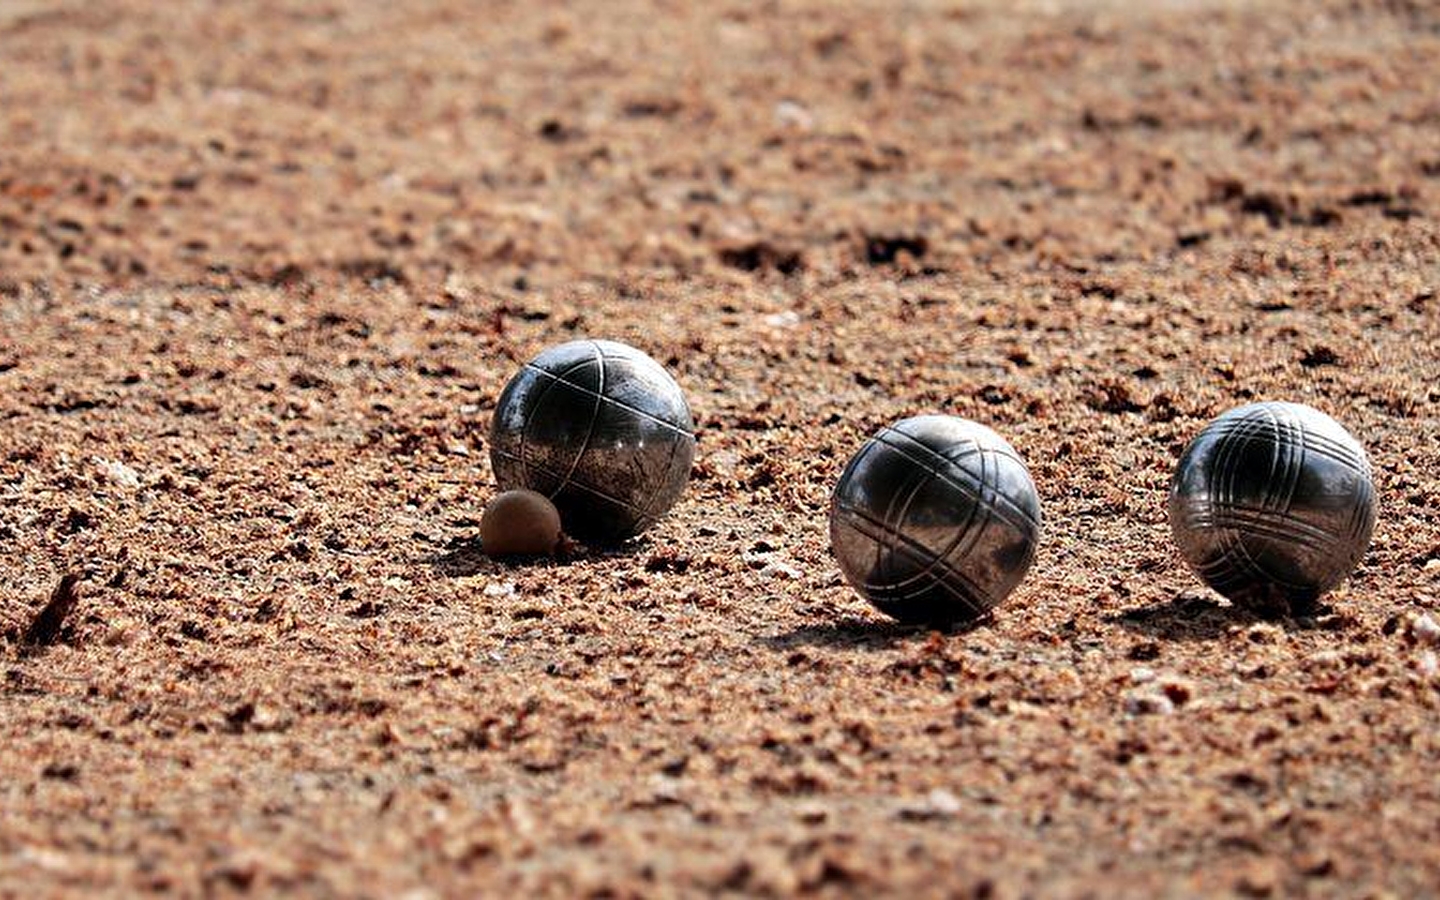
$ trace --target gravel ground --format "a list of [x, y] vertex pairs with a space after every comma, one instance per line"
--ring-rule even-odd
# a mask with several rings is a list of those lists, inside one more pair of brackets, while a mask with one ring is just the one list
[[[1422, 896], [1439, 891], [1440, 619], [1440, 7], [1421, 2], [907, 3], [385, 3], [11, 2], [0, 2], [0, 624], [0, 894], [494, 896]], [[549, 344], [583, 335], [628, 341], [664, 363], [687, 391], [699, 429], [695, 479], [674, 514], [631, 546], [521, 567], [490, 562], [477, 548], [478, 514], [493, 491], [485, 438], [496, 395], [518, 365]], [[827, 545], [826, 508], [835, 477], [865, 436], [892, 419], [932, 410], [968, 416], [1001, 431], [1031, 465], [1048, 521], [1035, 568], [991, 623], [950, 635], [890, 624], [845, 586]], [[1353, 579], [1312, 618], [1260, 622], [1205, 591], [1175, 555], [1165, 520], [1165, 488], [1184, 442], [1218, 412], [1253, 399], [1296, 399], [1330, 412], [1369, 448], [1381, 510], [1373, 547]]]

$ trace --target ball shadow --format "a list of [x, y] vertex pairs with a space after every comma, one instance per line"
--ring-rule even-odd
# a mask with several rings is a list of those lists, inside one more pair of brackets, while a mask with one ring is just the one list
[[1221, 636], [1238, 624], [1245, 624], [1261, 621], [1257, 616], [1241, 608], [1223, 604], [1217, 600], [1188, 593], [1182, 593], [1165, 602], [1123, 611], [1106, 617], [1107, 621], [1148, 637], [1167, 641], [1210, 640]]
[[650, 548], [651, 544], [646, 538], [637, 538], [620, 545], [595, 547], [569, 544], [555, 555], [514, 556], [501, 558], [494, 558], [485, 553], [481, 539], [477, 536], [453, 540], [442, 553], [425, 556], [422, 561], [429, 564], [441, 575], [452, 578], [470, 577], [481, 574], [537, 566], [571, 565], [576, 563], [634, 556]]
[[1267, 617], [1240, 606], [1226, 604], [1212, 598], [1185, 591], [1165, 602], [1123, 611], [1106, 617], [1106, 621], [1154, 639], [1174, 642], [1212, 640], [1223, 636], [1236, 628], [1259, 623], [1269, 623], [1289, 631], [1334, 630], [1344, 627], [1343, 617], [1333, 615], [1333, 608], [1322, 604], [1297, 617]]
[[498, 571], [505, 567], [502, 563], [489, 557], [484, 551], [481, 542], [478, 537], [455, 542], [443, 553], [426, 557], [425, 561], [434, 567], [443, 576], [455, 578], [472, 576], [490, 571]]
[[787, 650], [805, 646], [824, 646], [838, 649], [879, 650], [891, 647], [905, 640], [923, 637], [933, 632], [949, 635], [957, 635], [971, 632], [989, 623], [991, 619], [987, 617], [977, 621], [949, 625], [913, 624], [851, 616], [822, 624], [802, 625], [777, 634], [758, 637], [757, 641], [775, 650]]

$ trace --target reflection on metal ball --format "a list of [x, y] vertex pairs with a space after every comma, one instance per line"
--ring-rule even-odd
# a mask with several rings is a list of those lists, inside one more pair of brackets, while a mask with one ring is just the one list
[[1238, 605], [1272, 617], [1312, 611], [1319, 596], [1346, 579], [1368, 548], [1376, 516], [1376, 502], [1370, 465], [1361, 445], [1331, 417], [1306, 405], [1266, 401], [1235, 408], [1213, 421], [1190, 443], [1177, 465], [1169, 498], [1169, 516], [1174, 537], [1184, 559], [1203, 581]]
[[985, 426], [954, 416], [926, 415], [900, 421], [874, 435], [847, 464], [831, 499], [830, 530], [833, 549], [846, 579], [884, 613], [905, 622], [960, 623], [978, 620], [1007, 597], [1023, 578], [1032, 561], [1041, 530], [1039, 495], [1021, 459], [1005, 440]]
[[695, 452], [692, 417], [680, 387], [657, 362], [634, 348], [612, 341], [580, 340], [549, 348], [518, 371], [499, 398], [490, 434], [491, 463], [500, 489], [526, 488], [548, 496], [560, 511], [566, 532], [577, 539], [598, 543], [618, 543], [650, 527], [676, 503], [688, 481]]

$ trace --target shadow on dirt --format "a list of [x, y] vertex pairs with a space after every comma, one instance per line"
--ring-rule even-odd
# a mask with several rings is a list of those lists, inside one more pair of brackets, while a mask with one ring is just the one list
[[1341, 631], [1353, 621], [1346, 616], [1334, 614], [1333, 608], [1320, 604], [1306, 615], [1292, 618], [1266, 618], [1240, 607], [1222, 603], [1214, 599], [1186, 591], [1166, 602], [1124, 611], [1107, 617], [1107, 621], [1151, 638], [1168, 641], [1195, 641], [1217, 639], [1238, 628], [1267, 622], [1289, 631]]
[[451, 541], [442, 553], [425, 556], [422, 561], [433, 566], [444, 577], [459, 578], [535, 566], [569, 565], [618, 557], [633, 557], [650, 549], [650, 543], [643, 538], [631, 541], [619, 546], [598, 548], [584, 547], [567, 541], [555, 555], [522, 556], [493, 558], [486, 554], [478, 536]]
[[1106, 617], [1109, 622], [1149, 637], [1168, 641], [1209, 640], [1222, 636], [1234, 627], [1260, 621], [1257, 617], [1239, 608], [1223, 604], [1213, 599], [1188, 593], [1183, 593], [1166, 602], [1128, 610]]
[[805, 646], [822, 646], [845, 649], [882, 650], [906, 640], [923, 638], [933, 632], [949, 635], [964, 634], [983, 626], [991, 620], [987, 619], [961, 625], [944, 626], [904, 624], [886, 620], [852, 617], [847, 617], [831, 622], [813, 625], [803, 625], [778, 634], [759, 637], [757, 641], [777, 650], [785, 650]]
[[437, 572], [447, 577], [468, 577], [505, 568], [503, 564], [487, 556], [478, 537], [453, 543], [444, 553], [427, 557], [425, 561], [433, 565]]

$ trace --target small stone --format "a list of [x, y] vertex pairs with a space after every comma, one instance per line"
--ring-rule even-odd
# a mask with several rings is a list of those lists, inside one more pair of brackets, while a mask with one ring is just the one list
[[118, 486], [133, 490], [139, 488], [141, 484], [140, 477], [137, 471], [122, 462], [98, 459], [96, 463], [97, 469], [103, 477]]
[[1132, 683], [1137, 685], [1147, 683], [1155, 680], [1156, 674], [1154, 670], [1147, 667], [1136, 667], [1131, 670], [1130, 675], [1130, 679]]
[[803, 131], [811, 129], [814, 125], [814, 115], [804, 106], [794, 101], [784, 100], [776, 104], [774, 108], [774, 115], [777, 125]]
[[1284, 637], [1284, 632], [1279, 626], [1269, 623], [1262, 623], [1252, 624], [1245, 632], [1246, 638], [1253, 643], [1260, 644], [1272, 644], [1280, 642]]
[[1440, 624], [1428, 614], [1423, 613], [1415, 617], [1411, 625], [1411, 633], [1417, 642], [1425, 646], [1433, 646], [1440, 642]]
[[946, 790], [937, 788], [928, 793], [926, 799], [929, 806], [935, 812], [945, 816], [953, 816], [959, 813], [962, 807], [961, 801], [952, 793]]
[[493, 582], [486, 585], [483, 590], [483, 596], [494, 598], [515, 596], [517, 589], [515, 583], [511, 582]]
[[1125, 706], [1126, 712], [1132, 715], [1169, 715], [1175, 712], [1175, 703], [1165, 693], [1151, 690], [1131, 692], [1125, 699]]
[[1306, 668], [1338, 668], [1344, 663], [1344, 656], [1336, 650], [1323, 650], [1312, 654], [1305, 661]]
[[926, 821], [951, 818], [958, 814], [963, 807], [959, 798], [949, 791], [941, 788], [932, 789], [921, 801], [903, 807], [899, 812], [900, 818], [910, 821]]
[[1427, 678], [1435, 678], [1440, 672], [1440, 659], [1434, 651], [1427, 650], [1422, 653], [1417, 662], [1417, 668], [1421, 675]]
[[765, 324], [769, 327], [778, 329], [785, 328], [792, 328], [798, 325], [800, 321], [800, 315], [792, 309], [778, 313], [770, 314], [765, 317]]
[[802, 578], [803, 574], [798, 568], [777, 560], [773, 560], [766, 563], [761, 569], [761, 574], [769, 576], [795, 580]]
[[128, 646], [135, 642], [136, 632], [130, 621], [123, 621], [112, 624], [101, 640], [104, 645], [110, 647], [119, 647]]

